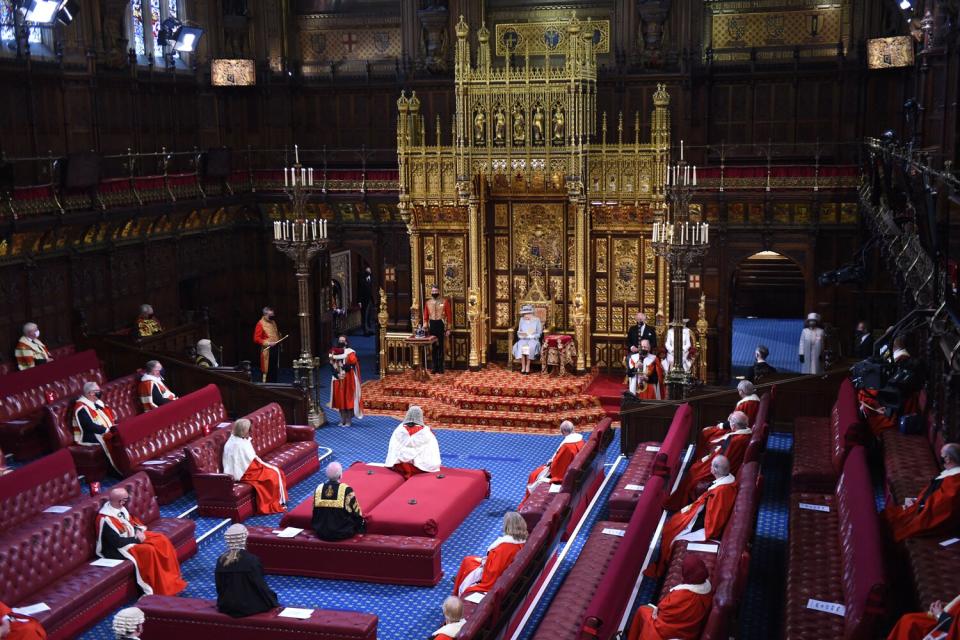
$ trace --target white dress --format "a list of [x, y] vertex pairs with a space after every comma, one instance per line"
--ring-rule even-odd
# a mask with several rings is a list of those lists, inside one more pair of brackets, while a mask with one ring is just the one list
[[518, 339], [513, 346], [512, 352], [514, 359], [520, 359], [524, 355], [523, 350], [526, 347], [528, 351], [527, 356], [531, 359], [535, 359], [539, 357], [543, 330], [541, 321], [538, 317], [534, 316], [529, 319], [525, 317], [521, 318], [518, 326], [517, 333]]
[[824, 330], [818, 327], [813, 329], [806, 327], [802, 331], [799, 346], [799, 355], [804, 356], [804, 360], [801, 364], [801, 373], [806, 374], [823, 374], [823, 363], [821, 359], [824, 336]]

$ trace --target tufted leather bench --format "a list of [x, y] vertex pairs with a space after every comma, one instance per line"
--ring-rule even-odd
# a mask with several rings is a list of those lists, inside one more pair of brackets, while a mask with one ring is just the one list
[[37, 427], [43, 418], [44, 405], [62, 398], [79, 395], [85, 382], [95, 381], [101, 384], [105, 382], [100, 363], [94, 351], [89, 350], [23, 371], [19, 371], [0, 377], [0, 448], [6, 453], [12, 453], [18, 461], [38, 457], [50, 447]]
[[122, 475], [127, 476], [142, 470], [148, 475], [161, 504], [168, 504], [191, 489], [192, 484], [187, 462], [186, 446], [203, 437], [220, 424], [229, 420], [217, 386], [211, 384], [151, 411], [131, 418], [118, 426], [113, 440], [116, 444], [114, 458]]
[[346, 541], [330, 542], [321, 540], [310, 530], [305, 530], [292, 538], [279, 538], [270, 527], [249, 527], [247, 549], [260, 558], [265, 572], [284, 575], [296, 575], [321, 578], [395, 584], [435, 586], [443, 576], [440, 562], [442, 541], [436, 538], [372, 534], [360, 534]]
[[929, 481], [941, 472], [934, 450], [934, 445], [926, 435], [906, 435], [893, 428], [882, 432], [880, 438], [882, 444], [886, 484], [890, 494], [896, 504], [902, 504], [906, 497], [915, 497], [925, 488]]
[[242, 618], [233, 618], [216, 610], [216, 601], [182, 597], [151, 595], [140, 599], [136, 604], [144, 613], [146, 619], [141, 637], [144, 640], [167, 640], [174, 637], [184, 640], [261, 640], [265, 638], [281, 640], [375, 640], [377, 636], [377, 615], [360, 612], [316, 609], [309, 618], [304, 620], [277, 616], [281, 608]]
[[[73, 413], [76, 403], [76, 397], [66, 397], [46, 406], [45, 411], [44, 427], [53, 450], [66, 448], [73, 457], [79, 473], [89, 481], [99, 481], [110, 472], [111, 467], [101, 447], [76, 445], [73, 438]], [[103, 402], [115, 412], [118, 424], [140, 413], [142, 405], [139, 400], [138, 387], [139, 378], [135, 373], [106, 383], [101, 386]]]
[[841, 383], [836, 401], [829, 417], [799, 417], [794, 420], [794, 440], [791, 490], [814, 493], [829, 493], [833, 491], [850, 448], [863, 442], [863, 424], [859, 412], [856, 391], [848, 377]]
[[[573, 506], [582, 501], [585, 493], [584, 488], [590, 489], [591, 482], [596, 476], [603, 459], [602, 454], [612, 438], [612, 422], [610, 418], [604, 418], [591, 433], [586, 443], [570, 464], [564, 476], [559, 493], [571, 494]], [[532, 531], [549, 505], [559, 494], [550, 492], [550, 483], [539, 484], [518, 510], [527, 523], [528, 529]]]
[[[229, 429], [218, 429], [209, 435], [189, 443], [186, 447], [187, 460], [201, 515], [223, 518], [228, 517], [236, 521], [242, 521], [253, 514], [254, 493], [250, 485], [235, 480], [221, 471], [224, 445], [231, 435]], [[308, 426], [288, 425], [279, 404], [272, 403], [246, 416], [251, 422], [251, 440], [257, 455], [267, 463], [275, 465], [284, 471], [288, 485], [293, 486], [319, 469], [314, 430]]]
[[21, 525], [30, 526], [36, 518], [47, 516], [42, 511], [52, 505], [77, 507], [93, 500], [82, 493], [75, 466], [71, 457], [66, 451], [59, 451], [17, 469], [8, 474], [0, 477], [0, 531], [20, 530]]
[[[829, 638], [864, 639], [876, 637], [879, 623], [885, 612], [886, 585], [879, 520], [876, 511], [871, 480], [864, 449], [858, 446], [851, 449], [833, 494], [795, 493], [791, 496], [785, 631], [785, 639], [794, 640]], [[845, 617], [806, 608], [810, 598], [846, 606]], [[801, 509], [801, 503], [829, 506], [830, 512]]]

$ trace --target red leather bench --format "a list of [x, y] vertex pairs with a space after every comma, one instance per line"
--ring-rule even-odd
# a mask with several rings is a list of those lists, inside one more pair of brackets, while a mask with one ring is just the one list
[[[66, 345], [49, 349], [54, 362], [58, 361], [75, 353], [75, 346], [71, 344]], [[16, 359], [0, 362], [0, 376], [18, 372]]]
[[48, 443], [37, 427], [43, 418], [45, 405], [60, 399], [80, 395], [84, 382], [95, 381], [101, 384], [105, 382], [99, 361], [94, 351], [88, 350], [33, 368], [0, 377], [0, 448], [5, 453], [12, 453], [18, 461], [38, 457], [48, 449]]
[[[53, 451], [64, 448], [72, 455], [78, 471], [89, 481], [99, 481], [110, 472], [111, 467], [101, 447], [78, 445], [74, 443], [72, 420], [77, 397], [67, 397], [45, 406], [45, 429]], [[142, 406], [139, 399], [138, 386], [139, 378], [135, 373], [106, 383], [101, 386], [103, 402], [115, 412], [118, 424], [140, 413]]]
[[146, 640], [167, 640], [174, 637], [183, 640], [286, 640], [376, 640], [378, 616], [359, 612], [316, 609], [307, 620], [278, 617], [279, 609], [241, 618], [233, 618], [216, 610], [216, 601], [168, 596], [150, 595], [140, 599], [135, 605], [144, 612], [145, 621], [141, 639]]
[[211, 384], [196, 391], [144, 414], [137, 415], [118, 426], [113, 439], [114, 460], [121, 474], [127, 476], [142, 470], [149, 476], [160, 503], [165, 504], [171, 502], [193, 488], [187, 462], [186, 445], [205, 436], [220, 424], [229, 421], [218, 388]]
[[682, 404], [677, 410], [667, 434], [663, 442], [644, 442], [637, 446], [608, 500], [609, 520], [628, 522], [644, 490], [633, 487], [644, 487], [653, 474], [665, 477], [668, 486], [672, 486], [680, 467], [683, 452], [690, 438], [693, 414], [689, 404]]
[[[135, 597], [138, 591], [132, 564], [124, 563], [115, 567], [94, 567], [89, 564], [95, 559], [96, 539], [95, 517], [102, 500], [89, 500], [65, 513], [45, 514], [43, 518], [30, 522], [36, 526], [18, 528], [0, 537], [0, 600], [13, 606], [22, 606], [40, 602], [47, 604], [51, 609], [36, 615], [52, 640], [74, 638], [117, 607]], [[141, 473], [123, 482], [132, 494], [128, 509], [143, 520], [150, 529], [170, 534], [181, 560], [196, 552], [196, 545], [193, 539], [194, 525], [191, 520], [160, 519], [149, 479]]]
[[[186, 448], [187, 460], [201, 515], [223, 518], [228, 517], [236, 521], [242, 521], [253, 514], [254, 491], [249, 484], [234, 481], [232, 477], [222, 472], [223, 448], [230, 435], [229, 429], [218, 429], [209, 435], [189, 443]], [[293, 486], [320, 469], [314, 432], [310, 426], [287, 425], [283, 411], [278, 404], [272, 403], [246, 416], [251, 422], [251, 440], [257, 455], [266, 462], [276, 466], [284, 471], [288, 485]]]
[[20, 525], [30, 526], [33, 521], [44, 514], [43, 510], [53, 505], [61, 506], [78, 507], [94, 500], [83, 494], [72, 458], [66, 451], [59, 451], [17, 469], [8, 474], [0, 477], [0, 531], [20, 529]]
[[854, 445], [862, 443], [864, 426], [860, 417], [856, 391], [850, 379], [844, 379], [839, 388], [837, 399], [829, 417], [799, 417], [794, 420], [794, 439], [791, 490], [815, 493], [831, 493], [835, 486], [847, 454]]
[[[833, 638], [856, 639], [876, 638], [886, 610], [886, 584], [879, 518], [875, 506], [873, 489], [864, 448], [857, 446], [848, 453], [841, 476], [833, 494], [795, 493], [791, 495], [787, 584], [786, 588], [785, 639], [790, 640]], [[810, 599], [845, 605], [845, 616], [807, 608]], [[800, 508], [801, 504], [827, 506], [830, 512]]]
[[551, 485], [547, 483], [538, 485], [518, 510], [528, 525], [528, 530], [533, 530], [551, 502], [561, 493], [571, 494], [571, 504], [574, 511], [582, 510], [585, 497], [588, 502], [598, 485], [597, 478], [602, 479], [602, 456], [613, 437], [611, 418], [603, 419], [591, 433], [586, 443], [570, 463], [558, 492], [550, 492]]

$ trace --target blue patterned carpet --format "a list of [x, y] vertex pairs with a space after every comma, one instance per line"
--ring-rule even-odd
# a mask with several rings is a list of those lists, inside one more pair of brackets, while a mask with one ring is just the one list
[[736, 317], [733, 321], [733, 330], [731, 362], [733, 375], [743, 375], [748, 368], [753, 365], [755, 348], [760, 344], [767, 346], [770, 352], [767, 361], [781, 372], [799, 372], [798, 349], [799, 340], [804, 321], [797, 319], [781, 319]]

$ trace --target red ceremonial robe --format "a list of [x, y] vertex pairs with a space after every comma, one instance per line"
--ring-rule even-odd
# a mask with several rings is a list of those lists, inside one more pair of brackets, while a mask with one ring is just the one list
[[[733, 508], [738, 490], [735, 477], [731, 474], [714, 481], [707, 490], [693, 502], [669, 518], [664, 525], [661, 541], [661, 548], [659, 560], [649, 566], [645, 574], [650, 577], [658, 577], [664, 574], [669, 567], [674, 540], [680, 539], [699, 541], [719, 538], [722, 534]], [[702, 511], [702, 529], [696, 527], [700, 524]]]
[[[98, 538], [96, 552], [99, 557], [111, 557], [115, 551], [122, 557], [133, 562], [137, 582], [145, 594], [170, 595], [177, 595], [187, 587], [187, 583], [182, 579], [175, 548], [167, 537], [159, 533], [148, 531], [142, 521], [128, 513], [126, 509], [116, 509], [107, 502], [101, 509], [97, 516]], [[145, 538], [144, 542], [130, 543], [115, 549], [103, 549], [104, 531], [109, 528], [122, 538], [134, 537], [138, 529], [144, 532]]]
[[710, 580], [699, 585], [680, 584], [674, 587], [661, 599], [657, 607], [643, 606], [638, 609], [631, 625], [628, 640], [692, 640], [699, 637], [700, 631], [712, 606], [713, 595]]
[[47, 635], [41, 624], [36, 620], [30, 617], [19, 614], [13, 612], [11, 608], [0, 601], [0, 618], [6, 616], [10, 616], [10, 630], [8, 635], [4, 636], [4, 640], [46, 640]]
[[262, 318], [256, 324], [253, 336], [253, 341], [261, 347], [260, 356], [260, 366], [262, 374], [266, 375], [269, 370], [270, 360], [270, 349], [267, 344], [269, 342], [276, 342], [280, 340], [279, 330], [275, 321]]
[[740, 411], [746, 414], [749, 420], [748, 425], [753, 428], [759, 409], [760, 403], [760, 399], [755, 393], [742, 398], [737, 404], [734, 410], [736, 411]]
[[[902, 615], [888, 636], [886, 640], [923, 640], [929, 634], [936, 629], [946, 636], [947, 632], [951, 625], [947, 623], [941, 625], [938, 620], [929, 613], [912, 612]], [[954, 625], [960, 611], [960, 595], [944, 607], [944, 613], [954, 619]]]
[[[665, 384], [664, 379], [665, 375], [661, 361], [656, 355], [650, 354], [645, 359], [643, 365], [643, 375], [647, 376], [648, 382], [645, 389], [636, 395], [642, 399], [665, 399]], [[657, 378], [655, 383], [650, 381], [654, 376]]]
[[561, 484], [569, 466], [584, 445], [583, 435], [576, 433], [566, 436], [549, 462], [535, 469], [528, 477], [527, 489], [524, 500], [529, 497], [538, 484], [549, 482], [551, 484]]
[[261, 514], [267, 514], [280, 513], [286, 510], [284, 503], [286, 499], [286, 480], [284, 472], [279, 468], [262, 463], [259, 459], [254, 459], [250, 463], [240, 480], [252, 486], [256, 494], [256, 513]]
[[347, 348], [342, 355], [332, 356], [342, 361], [344, 368], [352, 366], [351, 370], [345, 372], [343, 379], [331, 376], [331, 393], [328, 407], [339, 410], [353, 410], [355, 418], [363, 418], [361, 390], [361, 372], [359, 363], [355, 350]]
[[154, 400], [154, 395], [155, 389], [164, 398], [168, 400], [173, 400], [177, 399], [176, 395], [168, 389], [160, 378], [145, 373], [138, 385], [138, 391], [144, 412], [146, 412], [158, 407]]
[[888, 504], [884, 512], [886, 518], [891, 527], [895, 541], [899, 542], [907, 538], [951, 531], [960, 525], [960, 467], [954, 467], [944, 471], [931, 481], [910, 507]]
[[896, 423], [893, 417], [885, 415], [884, 407], [880, 404], [877, 398], [877, 389], [865, 389], [858, 390], [858, 399], [861, 410], [870, 429], [875, 436], [879, 436], [881, 432], [895, 427]]
[[709, 443], [713, 446], [713, 450], [700, 458], [690, 467], [676, 492], [671, 495], [665, 506], [670, 510], [677, 510], [695, 500], [697, 496], [697, 488], [701, 483], [711, 481], [712, 477], [711, 467], [713, 458], [717, 455], [725, 455], [730, 463], [730, 473], [735, 475], [742, 463], [752, 435], [752, 429], [744, 429], [735, 431], [726, 432], [723, 436], [714, 439]]
[[463, 559], [454, 582], [453, 594], [462, 598], [472, 593], [486, 593], [491, 590], [499, 577], [510, 565], [525, 543], [510, 536], [502, 536], [491, 544], [485, 557], [477, 556], [468, 556]]

